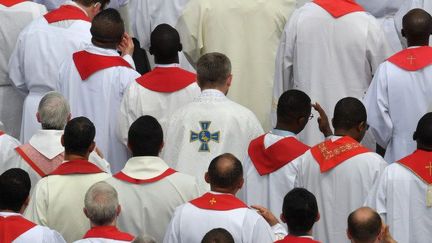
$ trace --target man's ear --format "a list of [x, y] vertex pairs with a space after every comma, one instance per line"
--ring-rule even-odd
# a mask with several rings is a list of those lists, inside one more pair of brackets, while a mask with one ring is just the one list
[[64, 148], [64, 135], [62, 135], [61, 138], [61, 144]]
[[282, 212], [280, 215], [280, 218], [283, 223], [287, 223], [285, 216], [284, 216]]
[[352, 237], [348, 229], [346, 231], [347, 236], [349, 240], [352, 240]]
[[153, 49], [151, 45], [149, 48], [149, 52], [152, 56], [153, 54]]
[[320, 213], [318, 211], [317, 216], [315, 222], [318, 222], [320, 219]]
[[416, 130], [413, 134], [413, 140], [416, 141], [417, 139], [417, 135]]
[[206, 183], [210, 184], [210, 179], [207, 171], [204, 176], [205, 182], [206, 180]]
[[161, 152], [164, 146], [164, 142], [162, 142], [159, 149], [159, 154]]
[[71, 114], [70, 112], [67, 118], [67, 122], [69, 122], [71, 119]]
[[244, 178], [242, 177], [237, 184], [237, 188], [240, 190], [243, 186], [244, 184]]
[[402, 37], [406, 37], [405, 34], [405, 32], [403, 28], [402, 27], [401, 32]]
[[36, 114], [37, 121], [40, 123], [41, 123], [40, 113], [38, 111]]
[[181, 43], [180, 43], [178, 48], [178, 52], [181, 52], [183, 49], [183, 47]]
[[228, 87], [230, 87], [232, 83], [232, 74], [230, 74], [227, 79], [227, 82], [226, 83]]
[[89, 218], [87, 209], [85, 208], [83, 208], [83, 211], [87, 218]]
[[121, 212], [121, 205], [119, 204], [116, 209], [116, 215], [119, 216]]
[[93, 141], [90, 146], [88, 151], [90, 154], [93, 150], [94, 151], [96, 145], [97, 144]]

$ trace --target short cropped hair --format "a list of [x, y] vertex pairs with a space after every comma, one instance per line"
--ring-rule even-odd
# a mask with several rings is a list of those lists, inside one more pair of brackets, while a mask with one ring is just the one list
[[167, 24], [160, 24], [153, 30], [150, 37], [150, 41], [152, 54], [156, 56], [160, 59], [165, 60], [173, 58], [178, 57], [178, 53], [181, 49], [180, 37], [176, 29], [171, 26]]
[[13, 168], [6, 171], [0, 175], [0, 210], [11, 210], [15, 212], [19, 212], [29, 195], [31, 187], [31, 182], [29, 176], [27, 172], [19, 168]]
[[416, 129], [414, 138], [417, 142], [427, 146], [432, 146], [432, 112], [429, 112], [424, 115], [419, 121]]
[[[243, 170], [241, 162], [233, 155], [229, 153], [225, 153], [214, 158], [210, 163], [208, 170], [208, 174], [211, 185], [216, 186], [222, 188], [233, 188], [243, 177]], [[221, 166], [222, 161], [229, 161], [231, 165], [227, 166]]]
[[233, 236], [230, 233], [230, 232], [223, 228], [215, 228], [206, 233], [201, 242], [202, 243], [235, 243]]
[[124, 22], [119, 12], [114, 9], [110, 8], [104, 10], [100, 12], [93, 18], [91, 27], [90, 31], [92, 35], [92, 40], [96, 40], [100, 43], [109, 44], [119, 44], [121, 41], [125, 31]]
[[367, 122], [367, 115], [366, 110], [362, 102], [356, 98], [351, 97], [347, 97], [338, 101], [335, 107], [334, 112], [333, 121], [333, 125], [335, 129], [349, 129], [353, 128], [357, 126], [362, 122]]
[[292, 89], [285, 92], [280, 96], [277, 107], [277, 115], [278, 121], [287, 121], [300, 118], [309, 116], [311, 109], [311, 100], [309, 96], [305, 93], [299, 90]]
[[101, 4], [101, 8], [99, 9], [103, 9], [109, 4], [110, 0], [72, 0], [74, 1], [80, 4], [81, 4], [86, 7], [89, 7], [97, 3], [99, 3]]
[[105, 182], [101, 181], [91, 186], [86, 193], [84, 202], [87, 215], [91, 222], [98, 226], [102, 226], [111, 224], [115, 219], [117, 215], [117, 209], [119, 205], [118, 196], [117, 192], [112, 186]]
[[94, 140], [95, 134], [96, 133], [94, 124], [86, 117], [76, 117], [69, 121], [66, 126], [64, 132], [63, 137], [65, 152], [69, 154], [74, 154], [83, 155], [87, 153], [92, 144]]
[[44, 95], [39, 103], [38, 110], [40, 121], [43, 129], [48, 130], [63, 130], [67, 122], [68, 118], [70, 114], [70, 109], [69, 105], [67, 101], [62, 94], [54, 91], [50, 91]]
[[128, 132], [128, 142], [131, 150], [134, 156], [158, 156], [161, 146], [163, 142], [163, 133], [162, 128], [158, 121], [152, 116], [146, 115], [147, 116], [142, 116], [132, 123]]
[[203, 85], [213, 87], [223, 85], [231, 73], [231, 63], [228, 57], [221, 53], [214, 52], [212, 53], [207, 53], [200, 57], [197, 63], [197, 79], [200, 85]]
[[303, 188], [295, 188], [288, 192], [284, 198], [282, 211], [287, 223], [290, 234], [299, 236], [307, 234], [307, 232], [311, 230], [318, 217], [318, 208], [316, 198], [312, 193], [307, 190]]
[[[377, 212], [369, 208], [364, 207], [354, 211], [349, 215], [348, 220], [348, 231], [352, 238], [357, 242], [368, 243], [372, 243], [377, 238], [381, 231], [382, 225], [382, 220]], [[367, 210], [371, 214], [366, 217], [359, 218], [357, 214], [360, 210]]]

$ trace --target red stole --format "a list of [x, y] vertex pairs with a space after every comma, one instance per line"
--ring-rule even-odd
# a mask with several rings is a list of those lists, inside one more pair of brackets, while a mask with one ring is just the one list
[[140, 77], [136, 79], [137, 83], [146, 88], [153, 91], [158, 92], [168, 93], [177, 91], [182, 89], [197, 81], [196, 80], [196, 74], [192, 73], [177, 67], [156, 67], [156, 68]]
[[220, 211], [224, 211], [236, 209], [241, 208], [248, 208], [246, 204], [239, 199], [234, 196], [235, 195], [227, 194], [214, 194], [210, 192], [206, 193], [202, 196], [191, 201], [189, 202], [193, 205], [199, 208], [203, 209]]
[[93, 74], [101, 70], [106, 69], [111, 67], [122, 66], [132, 68], [130, 64], [120, 56], [108, 56], [90, 53], [86, 51], [80, 51], [73, 54], [73, 59], [78, 72], [82, 80], [85, 80]]
[[0, 130], [0, 136], [4, 135], [5, 134], [4, 131]]
[[266, 149], [264, 146], [264, 140], [266, 135], [265, 134], [253, 140], [252, 141], [249, 146], [248, 151], [249, 156], [256, 169], [261, 176], [271, 173], [279, 169], [289, 163], [296, 158], [301, 155], [309, 149], [309, 147], [299, 141], [294, 137], [288, 137], [284, 138], [273, 144]]
[[291, 235], [287, 235], [284, 239], [274, 242], [277, 243], [321, 243], [318, 241], [316, 241], [310, 238], [304, 237], [299, 237]]
[[0, 4], [5, 6], [7, 7], [11, 7], [15, 5], [26, 1], [27, 0], [0, 0]]
[[135, 237], [127, 233], [119, 231], [115, 226], [95, 226], [97, 227], [93, 227], [84, 235], [83, 239], [90, 238], [102, 238], [115, 240], [124, 241], [133, 241]]
[[112, 176], [120, 180], [135, 184], [142, 184], [156, 182], [163, 179], [168, 176], [173, 174], [177, 172], [173, 169], [172, 168], [168, 168], [168, 169], [158, 176], [152, 178], [146, 179], [139, 179], [133, 178], [127, 175], [122, 172], [121, 171], [114, 175]]
[[[15, 148], [15, 151], [26, 161], [39, 176], [43, 177], [47, 175], [53, 171], [61, 165], [64, 157], [64, 154], [62, 153], [51, 160], [47, 159], [29, 144], [25, 144]], [[33, 157], [34, 159], [30, 158]]]
[[395, 54], [389, 58], [387, 60], [397, 66], [405, 70], [410, 71], [416, 71], [432, 64], [432, 47], [426, 46], [414, 48], [409, 48], [401, 51]]
[[415, 152], [410, 155], [401, 159], [401, 160], [397, 162], [408, 169], [421, 179], [427, 184], [431, 185], [432, 183], [432, 152], [430, 151], [421, 150], [417, 149]]
[[313, 2], [321, 7], [325, 10], [335, 18], [338, 18], [350, 13], [355, 12], [363, 12], [365, 11], [363, 7], [359, 5], [353, 0], [314, 0]]
[[92, 163], [86, 160], [73, 160], [62, 163], [57, 169], [56, 169], [48, 175], [61, 175], [80, 174], [91, 174], [104, 172], [98, 167]]
[[44, 15], [44, 17], [47, 21], [49, 23], [53, 23], [65, 20], [81, 20], [89, 22], [91, 22], [90, 18], [79, 8], [75, 6], [69, 5], [63, 5], [58, 8]]
[[36, 226], [37, 225], [32, 222], [28, 220], [27, 220], [21, 216], [16, 215], [5, 217], [4, 216], [0, 216], [0, 242], [8, 243], [13, 241], [24, 233]]
[[370, 151], [352, 138], [348, 136], [345, 136], [334, 141], [329, 139], [311, 148], [311, 152], [313, 156], [318, 163], [319, 164], [321, 173], [326, 172], [340, 164], [345, 161], [359, 154], [368, 152]]

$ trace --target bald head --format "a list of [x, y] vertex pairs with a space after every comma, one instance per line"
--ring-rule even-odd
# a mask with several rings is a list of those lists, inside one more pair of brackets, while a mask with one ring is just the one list
[[178, 62], [178, 52], [182, 50], [182, 46], [180, 41], [180, 37], [176, 29], [171, 26], [167, 24], [160, 24], [152, 31], [150, 39], [151, 44], [150, 49], [150, 53], [155, 56], [155, 62], [161, 64], [167, 64], [175, 62], [179, 63]]
[[110, 8], [102, 11], [93, 18], [91, 27], [90, 31], [92, 35], [92, 43], [97, 46], [105, 48], [116, 49], [118, 44], [121, 42], [123, 34], [125, 32], [123, 19], [121, 17], [118, 11]]
[[211, 162], [209, 166], [208, 171], [206, 178], [207, 182], [210, 183], [211, 188], [218, 188], [222, 189], [231, 190], [240, 189], [243, 181], [243, 170], [241, 162], [233, 155], [229, 153], [225, 153], [214, 158]]
[[94, 224], [99, 226], [108, 225], [112, 223], [115, 219], [118, 213], [118, 205], [119, 207], [118, 195], [116, 191], [112, 186], [102, 180], [101, 182], [96, 183], [89, 188], [85, 195], [84, 203], [86, 215], [90, 220]]
[[418, 147], [424, 149], [432, 149], [432, 112], [430, 112], [426, 114], [419, 120], [416, 130], [414, 134], [414, 138], [417, 142]]
[[372, 209], [368, 207], [363, 207], [356, 210], [349, 215], [348, 220], [348, 235], [350, 239], [354, 242], [359, 243], [371, 243], [375, 242], [381, 231], [382, 225], [382, 221], [380, 217], [377, 212]]
[[[417, 8], [409, 11], [403, 18], [402, 23], [403, 27], [402, 31], [402, 35], [407, 38], [409, 43], [414, 41], [416, 42], [421, 41], [428, 40], [432, 32], [432, 19], [431, 15], [422, 9]], [[428, 43], [423, 43], [426, 44]], [[418, 45], [420, 44], [415, 44]]]

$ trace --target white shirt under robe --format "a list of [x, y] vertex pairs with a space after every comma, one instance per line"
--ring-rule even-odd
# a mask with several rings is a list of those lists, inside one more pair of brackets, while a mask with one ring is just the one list
[[[117, 172], [122, 169], [128, 158], [128, 154], [127, 147], [121, 143], [120, 139], [116, 136], [118, 124], [118, 119], [121, 101], [127, 85], [141, 75], [132, 68], [124, 66], [114, 66], [100, 70], [92, 74], [87, 78], [83, 80], [77, 69], [76, 64], [71, 55], [61, 66], [59, 73], [60, 77], [59, 90], [69, 101], [73, 117], [84, 116], [90, 119], [94, 124], [96, 128], [96, 133], [95, 142], [111, 165], [111, 169], [113, 173]], [[93, 45], [87, 45], [83, 50], [89, 53], [107, 57], [120, 57], [116, 50], [99, 48]], [[131, 67], [135, 67], [131, 55], [125, 55], [122, 60], [127, 61]]]
[[[196, 75], [185, 70], [179, 68], [177, 63], [170, 65], [157, 65], [155, 69], [132, 82], [126, 90], [121, 104], [119, 116], [119, 135], [124, 144], [127, 144], [127, 138], [130, 125], [137, 119], [144, 115], [150, 115], [157, 119], [166, 133], [167, 118], [179, 108], [193, 101], [202, 92], [196, 82]], [[183, 88], [179, 88], [174, 91], [169, 90], [172, 86], [176, 86], [177, 82], [184, 82], [191, 83]]]
[[192, 102], [182, 107], [170, 116], [166, 134], [165, 145], [163, 149], [162, 156], [166, 162], [178, 171], [195, 176], [198, 180], [203, 191], [209, 190], [209, 186], [204, 179], [204, 175], [207, 170], [211, 160], [223, 153], [231, 153], [238, 158], [242, 163], [246, 159], [248, 146], [251, 140], [257, 137], [263, 133], [260, 123], [252, 112], [246, 108], [228, 99], [223, 93], [218, 90], [212, 89], [207, 89], [202, 91], [201, 95]]
[[56, 90], [56, 85], [58, 78], [58, 73], [60, 65], [64, 58], [71, 56], [74, 52], [82, 47], [83, 43], [90, 43], [91, 38], [90, 29], [91, 24], [86, 13], [73, 2], [69, 2], [61, 6], [73, 7], [77, 13], [87, 20], [63, 20], [56, 22], [48, 23], [47, 19], [43, 17], [35, 20], [24, 29], [18, 37], [17, 43], [9, 61], [9, 76], [12, 81], [14, 86], [21, 92], [27, 95], [24, 101], [20, 139], [22, 143], [26, 143], [35, 132], [41, 128], [36, 118], [37, 107], [44, 94], [50, 91]]
[[[81, 239], [90, 227], [90, 223], [83, 211], [85, 194], [90, 187], [97, 182], [107, 179], [110, 175], [101, 171], [97, 166], [87, 161], [78, 160], [78, 161], [66, 161], [49, 175], [41, 179], [36, 185], [31, 196], [30, 202], [24, 214], [26, 218], [38, 224], [50, 227], [62, 234], [66, 242], [71, 242]], [[79, 168], [71, 168], [75, 171], [69, 172], [70, 168], [75, 166]]]
[[146, 156], [130, 158], [120, 173], [106, 180], [110, 184], [117, 190], [119, 197], [119, 202], [122, 207], [122, 211], [117, 222], [119, 229], [137, 235], [149, 235], [155, 238], [157, 242], [162, 242], [167, 227], [176, 207], [191, 200], [199, 195], [199, 188], [195, 178], [191, 176], [176, 172], [172, 169], [159, 157]]
[[6, 134], [2, 131], [0, 129], [0, 174], [7, 170], [2, 168], [5, 163], [6, 163], [9, 156], [9, 153], [14, 150], [14, 149], [20, 145], [20, 142], [14, 138]]
[[30, 243], [28, 242], [37, 243], [66, 243], [62, 236], [57, 232], [46, 227], [34, 224], [26, 219], [19, 213], [7, 212], [0, 212], [0, 238], [1, 242], [8, 243]]
[[[298, 89], [308, 94], [314, 103], [318, 101], [327, 114], [332, 114], [335, 104], [342, 98], [349, 96], [357, 98], [362, 98], [372, 80], [372, 76], [380, 63], [391, 54], [384, 33], [376, 19], [371, 15], [363, 11], [352, 12], [335, 19], [329, 12], [315, 3], [311, 2], [296, 10], [293, 14], [282, 35], [276, 59], [276, 65], [273, 102], [275, 104], [283, 92], [290, 89]], [[307, 124], [305, 128], [299, 135], [299, 139], [308, 145], [313, 146], [324, 139], [316, 124], [316, 120]], [[276, 111], [276, 104], [273, 108], [273, 118], [275, 123]]]
[[[37, 182], [43, 177], [47, 175], [57, 168], [64, 160], [64, 148], [61, 144], [61, 137], [63, 134], [63, 130], [38, 130], [31, 138], [28, 143], [13, 149], [9, 152], [5, 163], [0, 164], [0, 173], [11, 168], [20, 168], [26, 171], [29, 175], [31, 181], [32, 191]], [[89, 161], [97, 165], [100, 169], [109, 174], [111, 174], [109, 163], [98, 155], [95, 151], [90, 152]]]
[[201, 55], [211, 52], [222, 52], [231, 60], [233, 79], [228, 96], [234, 101], [248, 108], [254, 112], [266, 130], [270, 129], [270, 108], [272, 104], [271, 96], [272, 92], [276, 52], [284, 26], [295, 7], [297, 1], [291, 0], [275, 0], [271, 1], [251, 0], [190, 0], [179, 19], [177, 26], [183, 45], [183, 51], [191, 62], [195, 64]]
[[[375, 209], [389, 226], [390, 233], [394, 239], [398, 242], [420, 243], [429, 242], [432, 236], [430, 225], [432, 225], [432, 204], [430, 204], [432, 197], [431, 193], [432, 179], [429, 161], [432, 161], [432, 152], [419, 151], [425, 154], [425, 160], [419, 161], [414, 160], [413, 163], [419, 163], [419, 167], [424, 177], [419, 176], [418, 173], [398, 162], [394, 162], [386, 168], [380, 178], [370, 192], [365, 204], [370, 207]], [[427, 203], [429, 197], [429, 205]], [[413, 153], [418, 153], [418, 149], [417, 151]]]
[[[264, 135], [264, 142], [262, 150], [266, 159], [274, 165], [278, 162], [283, 162], [276, 159], [288, 154], [290, 159], [274, 168], [271, 165], [263, 166], [258, 170], [255, 164], [260, 164], [261, 161], [252, 161], [250, 154], [253, 147], [249, 146], [249, 155], [244, 165], [245, 181], [243, 189], [245, 197], [244, 199], [247, 205], [260, 205], [266, 207], [275, 215], [281, 215], [283, 200], [286, 194], [293, 189], [297, 172], [292, 163], [309, 148], [297, 140], [294, 133], [288, 131], [273, 129], [272, 132]], [[296, 142], [291, 142], [286, 146], [281, 147], [277, 151], [271, 149], [277, 144], [288, 138], [291, 139], [295, 139]], [[294, 148], [289, 146], [289, 144], [298, 145]], [[276, 152], [280, 155], [274, 154]]]
[[[22, 106], [25, 97], [21, 94], [13, 87], [9, 78], [9, 70], [8, 65], [9, 59], [14, 48], [19, 34], [30, 22], [46, 13], [46, 8], [42, 5], [27, 1], [17, 0], [14, 5], [13, 1], [1, 0], [0, 3], [0, 34], [2, 37], [0, 40], [0, 120], [4, 123], [6, 132], [14, 137], [19, 138], [20, 129], [22, 114]], [[10, 1], [12, 5], [5, 3]]]
[[[164, 238], [164, 243], [181, 243], [200, 242], [207, 232], [215, 228], [223, 228], [230, 232], [233, 237], [235, 242], [240, 243], [267, 243], [274, 242], [275, 236], [269, 224], [265, 221], [263, 217], [254, 210], [249, 208], [242, 202], [233, 195], [229, 194], [223, 194], [215, 192], [211, 192], [205, 194], [201, 197], [178, 207], [175, 211], [174, 215], [167, 229], [167, 232]], [[273, 230], [280, 226], [278, 223]], [[228, 202], [230, 205], [226, 205]]]
[[[384, 61], [379, 67], [363, 100], [368, 114], [368, 123], [375, 136], [377, 143], [382, 147], [387, 149], [385, 155], [385, 159], [389, 164], [406, 156], [414, 151], [416, 147], [416, 143], [413, 139], [413, 134], [416, 129], [419, 120], [432, 106], [432, 70], [432, 66], [428, 65], [414, 70], [408, 70], [401, 67], [390, 61]], [[415, 52], [412, 54], [406, 53], [406, 65], [410, 66], [410, 62], [414, 63], [419, 62], [421, 58], [432, 63], [432, 47], [412, 47], [402, 52], [419, 51], [425, 53], [424, 57], [416, 56]]]
[[[369, 152], [352, 138], [346, 142], [339, 142], [348, 137], [342, 137], [332, 136], [330, 141], [341, 143], [334, 148], [330, 147], [323, 143], [317, 145], [296, 160], [292, 163], [296, 168], [298, 172], [296, 179], [295, 186], [305, 188], [316, 196], [321, 217], [319, 221], [314, 224], [313, 231], [313, 237], [320, 242], [345, 243], [349, 242], [346, 233], [347, 225], [346, 221], [349, 214], [356, 209], [362, 206], [369, 192], [373, 185], [378, 179], [387, 164], [377, 153]], [[364, 150], [362, 152], [343, 161], [338, 160], [346, 154], [342, 151], [349, 151], [352, 149]], [[325, 159], [320, 165], [314, 156], [310, 151], [317, 148]], [[324, 167], [327, 165], [331, 165], [334, 160], [342, 162], [333, 167]], [[320, 171], [326, 168], [324, 172]]]

